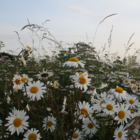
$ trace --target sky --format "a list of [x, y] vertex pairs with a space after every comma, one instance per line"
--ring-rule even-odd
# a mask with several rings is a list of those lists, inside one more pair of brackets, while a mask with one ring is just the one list
[[[58, 42], [62, 41], [65, 47], [65, 43], [74, 43], [83, 42], [87, 43], [92, 42], [93, 44], [93, 39], [96, 29], [98, 25], [106, 16], [117, 13], [117, 15], [107, 18], [104, 22], [100, 24], [95, 37], [93, 46], [95, 47], [97, 51], [101, 51], [103, 46], [106, 44], [106, 49], [108, 52], [108, 40], [112, 26], [113, 26], [112, 37], [112, 44], [110, 48], [110, 53], [116, 53], [117, 51], [119, 56], [123, 57], [125, 52], [125, 47], [131, 35], [135, 33], [130, 43], [135, 43], [129, 51], [128, 54], [133, 55], [136, 49], [140, 49], [140, 0], [26, 0], [22, 1], [16, 0], [5, 0], [0, 2], [0, 41], [3, 41], [6, 47], [1, 48], [2, 52], [11, 50], [19, 52], [23, 48], [18, 41], [18, 37], [14, 31], [16, 31], [19, 33], [21, 41], [25, 46], [28, 45], [32, 48], [32, 40], [30, 35], [30, 31], [27, 29], [21, 31], [22, 27], [28, 24], [27, 18], [32, 24], [42, 25], [45, 20], [51, 20], [46, 23], [44, 27], [48, 29], [51, 33], [56, 38]], [[47, 52], [50, 46], [44, 41], [43, 45]], [[38, 47], [38, 39], [36, 38], [36, 47]]]

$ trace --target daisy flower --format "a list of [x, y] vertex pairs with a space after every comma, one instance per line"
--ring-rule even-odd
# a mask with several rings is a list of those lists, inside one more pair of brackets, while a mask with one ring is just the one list
[[74, 84], [75, 82], [75, 87], [80, 88], [82, 91], [83, 87], [85, 91], [87, 90], [87, 86], [91, 85], [90, 84], [91, 79], [88, 78], [88, 76], [87, 72], [82, 73], [84, 74], [79, 75], [79, 73], [76, 73], [74, 78], [73, 76]]
[[40, 131], [35, 129], [37, 128], [30, 128], [32, 129], [28, 130], [27, 131], [24, 135], [25, 139], [24, 137], [23, 140], [40, 140], [41, 138], [40, 133], [37, 132]]
[[128, 79], [124, 79], [123, 82], [125, 84], [129, 84], [130, 82], [130, 80]]
[[104, 107], [103, 111], [108, 115], [112, 115], [117, 111], [117, 107], [116, 107], [114, 99], [113, 101], [111, 97], [111, 100], [110, 98], [106, 98], [104, 104], [103, 102], [102, 107]]
[[78, 58], [74, 57], [70, 58], [69, 60], [63, 64], [63, 68], [64, 66], [75, 67], [77, 68], [78, 67], [78, 63], [81, 67], [84, 67], [85, 64], [81, 63], [83, 62], [80, 62]]
[[18, 136], [20, 133], [20, 132], [23, 133], [25, 128], [26, 130], [28, 126], [29, 126], [27, 121], [29, 117], [27, 115], [26, 117], [26, 112], [23, 110], [20, 111], [20, 110], [13, 109], [12, 111], [13, 112], [8, 114], [11, 115], [7, 118], [5, 119], [8, 120], [8, 123], [4, 125], [9, 127], [8, 128], [7, 130], [11, 131], [11, 135], [15, 133], [16, 131]]
[[131, 96], [129, 95], [125, 103], [127, 107], [128, 106], [131, 108], [129, 109], [134, 109], [139, 106], [139, 101], [138, 101], [136, 96]]
[[[38, 100], [42, 99], [40, 98], [43, 97], [43, 93], [47, 91], [45, 89], [47, 88], [43, 86], [45, 84], [40, 82], [40, 81], [35, 82], [34, 80], [33, 85], [30, 81], [28, 84], [30, 86], [26, 86], [26, 89], [28, 97], [33, 101], [35, 101], [35, 99]], [[26, 92], [24, 92], [24, 95], [26, 95]]]
[[26, 66], [26, 62], [23, 56], [21, 56], [20, 60], [21, 60], [24, 66]]
[[126, 139], [128, 130], [125, 130], [125, 127], [121, 125], [118, 129], [117, 127], [114, 133], [114, 136], [112, 137], [116, 138], [113, 140], [125, 140]]
[[10, 103], [11, 99], [8, 95], [6, 98], [8, 105]]
[[82, 139], [81, 134], [82, 133], [78, 130], [76, 130], [72, 135], [72, 140], [81, 140]]
[[23, 83], [27, 83], [33, 81], [33, 79], [28, 77], [28, 75], [24, 74], [23, 74], [21, 78], [21, 80]]
[[129, 107], [128, 106], [124, 106], [124, 104], [120, 104], [122, 105], [118, 106], [117, 113], [117, 115], [114, 119], [118, 121], [118, 125], [119, 123], [124, 124], [125, 121], [127, 124], [127, 119], [130, 118], [130, 110], [128, 110]]
[[80, 115], [79, 118], [80, 119], [81, 119], [87, 115], [88, 114], [89, 116], [92, 112], [93, 114], [93, 112], [92, 108], [91, 108], [89, 103], [84, 101], [83, 102], [82, 104], [80, 101], [76, 110], [78, 111], [74, 114], [79, 115]]
[[133, 79], [132, 79], [128, 82], [131, 84], [135, 84], [137, 82]]
[[53, 87], [56, 88], [60, 87], [59, 86], [59, 83], [56, 81], [54, 81]]
[[132, 92], [135, 93], [138, 91], [138, 87], [136, 85], [132, 85], [131, 88]]
[[126, 91], [124, 91], [122, 87], [117, 86], [116, 88], [111, 90], [114, 94], [116, 98], [120, 101], [122, 101], [122, 99], [126, 99], [127, 97], [128, 96]]
[[48, 72], [46, 69], [44, 72], [44, 69], [42, 73], [41, 71], [37, 76], [39, 79], [46, 78], [53, 76], [53, 73], [52, 72]]
[[23, 85], [23, 82], [21, 80], [21, 76], [19, 75], [14, 75], [13, 80], [12, 79], [14, 86], [13, 84], [13, 89], [18, 90], [18, 89], [22, 89]]
[[48, 130], [46, 131], [51, 130], [49, 131], [53, 132], [56, 126], [56, 118], [52, 117], [54, 116], [50, 117], [52, 116], [47, 116], [45, 119], [44, 117], [43, 124], [44, 122], [43, 126], [44, 130]]
[[[89, 118], [83, 118], [83, 123], [84, 125], [82, 125], [83, 131], [85, 131], [85, 134], [89, 135], [88, 134], [95, 134], [97, 132], [97, 129], [100, 126], [96, 123], [96, 120], [94, 119], [94, 117], [90, 117], [90, 119]], [[92, 119], [90, 120], [90, 119]], [[91, 121], [91, 120], [93, 120]]]

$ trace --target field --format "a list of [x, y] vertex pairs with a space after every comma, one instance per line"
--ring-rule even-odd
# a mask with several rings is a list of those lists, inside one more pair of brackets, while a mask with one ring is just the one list
[[[140, 104], [139, 100], [140, 92], [140, 69], [139, 64], [136, 60], [136, 54], [140, 52], [138, 51], [131, 57], [127, 57], [128, 51], [133, 44], [131, 41], [132, 35], [128, 41], [124, 58], [123, 59], [118, 55], [107, 53], [105, 53], [103, 59], [101, 59], [99, 53], [96, 52], [96, 48], [90, 43], [79, 42], [65, 49], [57, 41], [50, 32], [46, 31], [43, 27], [33, 24], [29, 24], [22, 28], [22, 30], [29, 28], [32, 32], [37, 33], [37, 30], [43, 30], [41, 42], [44, 38], [48, 39], [54, 43], [58, 52], [53, 53], [52, 57], [45, 55], [40, 60], [40, 56], [36, 50], [32, 47], [24, 45], [21, 42], [18, 34], [19, 41], [23, 47], [18, 55], [7, 54], [5, 53], [0, 53], [0, 138], [10, 140], [91, 140], [136, 140], [140, 139]], [[108, 42], [111, 47], [111, 30]]]

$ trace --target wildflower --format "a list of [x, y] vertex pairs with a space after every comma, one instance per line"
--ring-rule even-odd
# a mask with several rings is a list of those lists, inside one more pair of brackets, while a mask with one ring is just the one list
[[128, 110], [128, 106], [124, 106], [124, 104], [121, 104], [121, 106], [118, 106], [117, 115], [114, 119], [118, 121], [118, 125], [119, 123], [124, 124], [125, 121], [127, 124], [127, 119], [130, 118], [130, 111]]
[[14, 86], [13, 84], [13, 89], [18, 90], [18, 89], [22, 89], [23, 85], [23, 82], [21, 80], [21, 76], [17, 75], [14, 75], [13, 80], [12, 79]]
[[54, 81], [54, 85], [53, 83], [54, 88], [58, 88], [59, 87], [59, 83], [56, 81]]
[[86, 115], [91, 115], [89, 114], [93, 113], [92, 108], [91, 108], [89, 103], [84, 101], [82, 102], [84, 103], [79, 102], [78, 106], [76, 110], [77, 110], [77, 113], [74, 114], [79, 115], [79, 119], [83, 119], [81, 118], [86, 117]]
[[[42, 99], [40, 98], [43, 97], [43, 93], [45, 92], [46, 87], [42, 86], [45, 85], [39, 81], [35, 82], [34, 80], [33, 85], [30, 81], [28, 84], [30, 86], [26, 86], [26, 89], [28, 97], [32, 100], [35, 101], [35, 99], [38, 100]], [[26, 92], [24, 92], [24, 95], [26, 95]]]
[[78, 130], [76, 130], [72, 135], [72, 140], [81, 140], [82, 139], [81, 134], [82, 133]]
[[8, 120], [8, 123], [4, 125], [7, 126], [8, 126], [8, 130], [11, 131], [11, 135], [15, 133], [16, 131], [18, 136], [20, 133], [20, 132], [23, 133], [25, 128], [26, 130], [28, 126], [28, 122], [25, 121], [27, 121], [29, 117], [27, 115], [26, 117], [26, 112], [23, 110], [20, 111], [20, 110], [13, 109], [12, 111], [13, 112], [8, 114], [11, 115], [7, 118], [5, 119]]
[[[90, 117], [90, 119], [89, 118], [83, 118], [83, 123], [84, 125], [82, 125], [83, 131], [85, 131], [85, 134], [89, 135], [88, 134], [95, 134], [97, 131], [99, 126], [100, 126], [96, 123], [96, 120], [93, 117]], [[90, 119], [92, 119], [90, 120]], [[92, 120], [92, 121], [91, 121]]]
[[114, 136], [112, 137], [116, 138], [113, 140], [125, 140], [126, 139], [128, 130], [126, 130], [124, 129], [126, 128], [121, 125], [118, 129], [117, 127], [114, 133]]
[[90, 84], [91, 79], [88, 78], [88, 76], [87, 72], [82, 73], [84, 74], [79, 75], [79, 73], [76, 73], [74, 77], [73, 78], [75, 85], [75, 87], [80, 88], [82, 91], [83, 87], [85, 91], [87, 90], [87, 86], [91, 85]]
[[23, 140], [40, 140], [41, 138], [40, 133], [37, 132], [40, 131], [35, 129], [37, 128], [30, 128], [32, 129], [28, 130], [27, 131], [24, 135], [25, 139], [24, 137]]
[[117, 99], [120, 101], [123, 99], [126, 99], [127, 97], [128, 96], [126, 91], [124, 91], [122, 87], [117, 86], [114, 90], [113, 88], [112, 91]]
[[27, 83], [33, 81], [33, 79], [28, 77], [28, 75], [24, 74], [22, 74], [21, 80], [23, 83]]
[[66, 66], [73, 67], [78, 67], [78, 63], [81, 67], [84, 67], [84, 64], [83, 63], [79, 61], [79, 59], [75, 57], [76, 58], [72, 57], [74, 58], [71, 58], [66, 62], [63, 64], [63, 68], [66, 64]]
[[117, 108], [115, 104], [115, 101], [109, 98], [107, 99], [106, 99], [104, 103], [103, 102], [102, 107], [104, 107], [103, 111], [108, 115], [113, 115], [117, 110]]
[[44, 123], [43, 126], [44, 130], [51, 130], [49, 131], [53, 132], [56, 126], [56, 118], [52, 117], [54, 116], [50, 117], [52, 116], [47, 116], [48, 117], [44, 118], [43, 123]]
[[8, 105], [10, 103], [11, 99], [8, 95], [6, 98]]
[[43, 72], [41, 72], [37, 75], [39, 79], [46, 78], [53, 76], [53, 73], [51, 72], [46, 71], [48, 70], [44, 71], [43, 69]]
[[139, 106], [139, 101], [138, 101], [136, 96], [131, 96], [129, 95], [125, 103], [127, 107], [128, 106], [131, 108], [129, 109], [134, 109]]
[[132, 85], [131, 88], [132, 92], [135, 93], [138, 91], [138, 87], [136, 85]]

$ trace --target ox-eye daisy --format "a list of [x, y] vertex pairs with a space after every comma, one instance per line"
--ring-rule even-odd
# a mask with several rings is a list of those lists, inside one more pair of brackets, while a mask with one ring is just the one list
[[39, 79], [46, 78], [53, 76], [53, 73], [52, 72], [48, 72], [46, 69], [44, 72], [44, 69], [42, 73], [41, 71], [37, 76]]
[[128, 96], [126, 91], [124, 91], [122, 87], [117, 86], [114, 90], [113, 88], [112, 91], [117, 99], [120, 101], [122, 101], [122, 99], [126, 99], [127, 97]]
[[134, 85], [132, 85], [131, 88], [132, 92], [135, 93], [138, 91], [138, 86]]
[[25, 139], [24, 137], [23, 140], [40, 140], [41, 136], [40, 137], [40, 133], [37, 132], [40, 131], [35, 129], [37, 128], [31, 128], [31, 130], [27, 130], [27, 131], [24, 135]]
[[119, 128], [116, 128], [115, 132], [113, 137], [116, 138], [113, 140], [125, 140], [126, 139], [128, 130], [125, 130], [125, 127], [121, 125]]
[[122, 105], [118, 106], [117, 113], [117, 115], [114, 119], [118, 121], [118, 125], [119, 123], [124, 124], [125, 121], [127, 124], [127, 119], [131, 118], [130, 117], [130, 110], [128, 110], [129, 107], [128, 106], [124, 106], [124, 104], [120, 104]]
[[43, 98], [43, 94], [45, 91], [46, 87], [42, 86], [45, 85], [39, 81], [35, 82], [34, 80], [33, 85], [30, 81], [28, 84], [30, 86], [26, 86], [26, 90], [25, 92], [24, 95], [26, 95], [26, 92], [27, 90], [27, 94], [30, 99], [34, 101], [36, 100], [40, 100], [41, 98], [42, 96]]
[[79, 103], [76, 110], [78, 111], [74, 114], [79, 115], [80, 115], [79, 118], [80, 119], [81, 119], [87, 115], [90, 115], [92, 112], [93, 114], [93, 112], [92, 108], [91, 108], [89, 103], [84, 101], [82, 102], [84, 103], [79, 102]]
[[129, 109], [134, 109], [139, 106], [139, 101], [138, 101], [136, 96], [131, 96], [129, 95], [126, 101], [126, 106], [129, 106], [131, 108]]
[[73, 78], [75, 85], [75, 87], [80, 88], [82, 91], [83, 87], [85, 91], [87, 90], [87, 86], [91, 85], [90, 84], [91, 79], [88, 78], [88, 76], [87, 72], [84, 73], [79, 75], [79, 73], [76, 73], [74, 77]]
[[[96, 120], [93, 117], [90, 117], [90, 119], [89, 118], [83, 118], [83, 123], [84, 125], [82, 127], [84, 132], [85, 131], [85, 134], [89, 135], [88, 134], [95, 134], [97, 131], [99, 127], [99, 125], [96, 123]], [[92, 119], [90, 120], [90, 119]], [[92, 120], [92, 121], [91, 121]]]
[[8, 123], [4, 125], [7, 126], [8, 126], [8, 130], [11, 131], [11, 135], [16, 132], [17, 132], [17, 136], [18, 134], [19, 136], [20, 132], [23, 133], [25, 128], [26, 130], [28, 126], [28, 122], [25, 121], [27, 121], [29, 117], [27, 115], [26, 117], [26, 112], [23, 110], [19, 111], [21, 110], [17, 110], [15, 109], [11, 111], [13, 112], [8, 114], [11, 115], [7, 118], [5, 119], [8, 120]]
[[76, 130], [72, 135], [72, 140], [81, 140], [82, 139], [81, 134], [82, 133], [78, 130]]
[[27, 83], [33, 81], [33, 79], [28, 77], [28, 75], [24, 74], [22, 74], [21, 80], [23, 83]]
[[56, 126], [56, 118], [52, 117], [54, 116], [50, 117], [52, 116], [46, 116], [48, 117], [44, 118], [43, 122], [43, 126], [44, 130], [49, 130], [49, 128], [51, 132], [53, 132]]
[[12, 79], [14, 86], [13, 84], [13, 89], [18, 90], [18, 89], [22, 89], [23, 85], [23, 82], [21, 80], [21, 76], [19, 75], [14, 75], [13, 80]]
[[104, 107], [103, 111], [108, 115], [113, 115], [117, 110], [117, 108], [115, 104], [115, 101], [110, 98], [106, 99], [104, 103], [102, 105], [103, 109]]
[[74, 57], [72, 58], [71, 58], [66, 62], [62, 65], [65, 66], [65, 65], [71, 67], [78, 67], [78, 63], [81, 67], [84, 67], [84, 64], [81, 62], [80, 62], [78, 58]]

